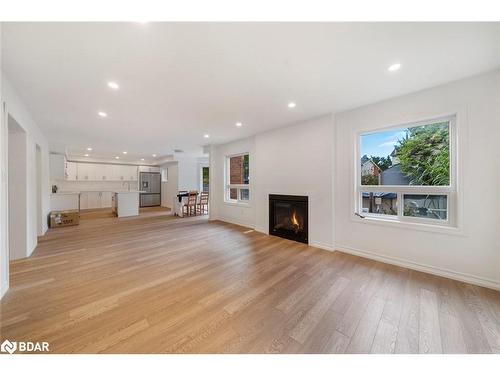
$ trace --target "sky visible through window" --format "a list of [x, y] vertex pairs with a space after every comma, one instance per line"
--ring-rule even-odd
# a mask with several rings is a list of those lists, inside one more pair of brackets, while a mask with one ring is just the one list
[[405, 135], [405, 129], [397, 129], [371, 134], [363, 135], [361, 138], [361, 155], [385, 157], [391, 154], [393, 150], [399, 139], [402, 139]]

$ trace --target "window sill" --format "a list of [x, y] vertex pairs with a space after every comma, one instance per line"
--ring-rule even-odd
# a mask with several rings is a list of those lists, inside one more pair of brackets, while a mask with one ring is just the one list
[[424, 223], [413, 222], [405, 221], [401, 221], [393, 219], [387, 219], [376, 217], [365, 216], [365, 218], [360, 218], [356, 216], [352, 215], [351, 217], [351, 221], [357, 223], [377, 225], [402, 229], [416, 230], [420, 231], [444, 234], [458, 236], [466, 236], [462, 228], [454, 226], [446, 225], [436, 225]]
[[247, 208], [251, 208], [251, 205], [249, 203], [233, 202], [228, 201], [224, 201], [224, 204], [231, 206], [235, 206]]

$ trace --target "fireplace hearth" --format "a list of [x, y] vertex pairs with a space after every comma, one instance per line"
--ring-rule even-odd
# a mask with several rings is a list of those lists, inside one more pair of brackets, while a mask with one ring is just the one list
[[308, 243], [308, 196], [283, 195], [279, 195], [269, 194], [269, 234], [304, 243]]

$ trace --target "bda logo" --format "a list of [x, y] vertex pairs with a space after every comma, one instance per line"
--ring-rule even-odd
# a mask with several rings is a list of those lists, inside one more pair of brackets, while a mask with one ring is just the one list
[[12, 354], [16, 351], [17, 347], [17, 342], [10, 342], [9, 340], [5, 340], [1, 345], [0, 347], [0, 351], [3, 352], [7, 352], [11, 354]]
[[17, 341], [12, 342], [6, 339], [0, 346], [0, 352], [7, 352], [11, 354], [17, 351], [18, 352], [49, 352], [49, 342], [32, 342], [28, 341], [26, 342], [22, 341], [16, 342]]

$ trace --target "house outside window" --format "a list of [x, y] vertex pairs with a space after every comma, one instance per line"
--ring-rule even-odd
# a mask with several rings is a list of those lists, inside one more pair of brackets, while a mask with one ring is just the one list
[[454, 117], [427, 121], [366, 133], [359, 134], [357, 160], [359, 160], [356, 176], [356, 212], [362, 216], [389, 220], [453, 226], [455, 222], [456, 182], [455, 140]]
[[250, 188], [249, 184], [250, 176], [250, 158], [248, 153], [245, 154], [233, 155], [226, 157], [226, 178], [225, 201], [231, 203], [248, 204], [250, 199]]

